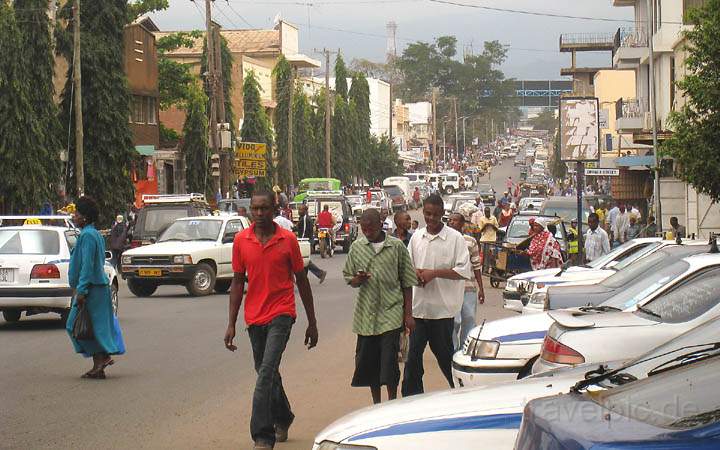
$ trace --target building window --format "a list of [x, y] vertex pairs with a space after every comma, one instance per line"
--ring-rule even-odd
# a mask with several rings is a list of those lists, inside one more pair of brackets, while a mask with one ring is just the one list
[[146, 108], [147, 123], [151, 125], [157, 125], [157, 114], [156, 101], [155, 97], [147, 97], [147, 110]]
[[135, 123], [142, 124], [146, 123], [145, 110], [144, 100], [142, 96], [137, 96], [133, 95], [131, 102], [131, 122]]

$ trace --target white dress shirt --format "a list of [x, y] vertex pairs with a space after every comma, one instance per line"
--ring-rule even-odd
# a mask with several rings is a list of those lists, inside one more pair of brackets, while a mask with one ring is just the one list
[[473, 275], [469, 252], [464, 237], [457, 231], [445, 225], [437, 235], [429, 234], [424, 226], [412, 235], [408, 248], [415, 269], [452, 269], [464, 278], [457, 280], [435, 278], [423, 287], [413, 286], [413, 317], [424, 319], [433, 319], [454, 318], [460, 311], [464, 297], [465, 280], [470, 280]]
[[614, 240], [624, 243], [627, 240], [625, 235], [629, 227], [629, 214], [627, 211], [623, 213], [618, 213], [614, 220], [612, 224], [611, 230], [614, 236]]
[[592, 261], [609, 253], [610, 251], [610, 247], [608, 235], [602, 228], [598, 227], [596, 230], [588, 229], [585, 236], [584, 249], [585, 247], [585, 253], [587, 260]]
[[293, 230], [293, 222], [286, 218], [282, 216], [279, 215], [274, 218], [274, 222], [278, 225], [287, 230], [292, 232]]

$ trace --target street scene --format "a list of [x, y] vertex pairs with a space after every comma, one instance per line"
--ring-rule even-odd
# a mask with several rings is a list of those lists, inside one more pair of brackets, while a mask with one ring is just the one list
[[125, 449], [504, 450], [720, 448], [720, 248], [720, 152], [719, 85], [720, 0], [580, 0], [576, 2], [400, 0], [296, 2], [181, 0], [11, 0], [0, 2], [0, 44], [5, 60], [0, 75], [0, 293], [0, 449]]

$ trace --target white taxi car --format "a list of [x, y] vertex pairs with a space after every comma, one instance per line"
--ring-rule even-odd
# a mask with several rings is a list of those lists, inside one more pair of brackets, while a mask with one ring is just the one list
[[[210, 294], [213, 290], [218, 293], [225, 293], [230, 287], [233, 276], [231, 264], [232, 258], [232, 247], [235, 234], [250, 226], [248, 219], [242, 216], [197, 216], [178, 219], [169, 226], [156, 243], [126, 251], [122, 257], [122, 277], [127, 280], [129, 290], [138, 297], [151, 296], [160, 285], [184, 285], [192, 296], [202, 296]], [[306, 267], [309, 262], [310, 246], [308, 241], [300, 240], [300, 249]]]
[[[23, 312], [28, 316], [43, 313], [58, 313], [63, 321], [67, 319], [70, 309], [73, 292], [69, 285], [68, 274], [70, 255], [80, 231], [69, 226], [22, 225], [16, 226], [0, 227], [0, 308], [6, 321], [11, 322], [19, 321]], [[118, 278], [114, 267], [106, 260], [104, 270], [111, 284], [113, 306], [116, 313], [118, 306]]]

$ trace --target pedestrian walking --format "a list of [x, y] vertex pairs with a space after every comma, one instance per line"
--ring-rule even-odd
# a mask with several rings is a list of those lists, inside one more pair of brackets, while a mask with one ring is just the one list
[[110, 233], [110, 250], [112, 255], [111, 264], [117, 269], [119, 268], [122, 252], [124, 251], [127, 240], [128, 228], [123, 216], [124, 215], [117, 215], [115, 223], [112, 225]]
[[289, 428], [295, 418], [284, 390], [279, 370], [280, 362], [286, 347], [296, 315], [294, 281], [297, 286], [308, 320], [304, 341], [309, 350], [317, 345], [318, 333], [311, 289], [303, 266], [303, 262], [296, 236], [274, 223], [273, 219], [277, 206], [273, 192], [254, 192], [251, 201], [251, 212], [253, 219], [251, 226], [236, 235], [233, 244], [232, 265], [234, 274], [229, 301], [229, 321], [224, 340], [225, 347], [232, 352], [238, 349], [233, 343], [236, 333], [235, 327], [246, 284], [247, 288], [244, 316], [251, 345], [257, 378], [253, 396], [250, 429], [255, 449], [272, 449], [276, 442], [283, 442], [287, 440]]
[[388, 400], [396, 399], [400, 376], [398, 356], [400, 349], [400, 337], [403, 332], [411, 333], [415, 326], [412, 311], [412, 287], [418, 283], [408, 252], [402, 242], [382, 230], [382, 223], [378, 210], [370, 209], [363, 212], [360, 221], [362, 235], [351, 245], [343, 271], [344, 279], [350, 286], [359, 290], [354, 311], [353, 331], [357, 336], [355, 359], [355, 369], [351, 384], [354, 387], [369, 387], [374, 404], [381, 403], [381, 387], [386, 385]]
[[585, 256], [587, 261], [592, 261], [609, 253], [610, 251], [610, 245], [607, 232], [598, 225], [600, 221], [597, 213], [591, 213], [588, 217], [588, 221], [589, 229], [586, 233], [584, 243]]
[[629, 225], [629, 214], [626, 210], [626, 206], [622, 204], [618, 206], [618, 213], [615, 217], [612, 223], [611, 230], [612, 239], [615, 245], [619, 245], [627, 241], [627, 232]]
[[408, 246], [413, 233], [411, 230], [412, 223], [410, 215], [405, 211], [400, 211], [394, 215], [395, 231], [391, 234], [396, 238], [403, 242], [406, 248]]
[[428, 343], [450, 387], [453, 386], [451, 368], [453, 349], [452, 336], [455, 315], [460, 312], [464, 295], [464, 281], [473, 277], [469, 254], [465, 240], [459, 232], [444, 225], [442, 221], [444, 206], [442, 198], [438, 195], [432, 195], [425, 199], [423, 206], [423, 214], [426, 226], [414, 233], [409, 246], [410, 256], [418, 278], [418, 286], [413, 288], [413, 317], [415, 321], [415, 331], [410, 334], [408, 359], [405, 365], [402, 386], [402, 395], [406, 396], [423, 393], [423, 353]]
[[[310, 243], [311, 248], [313, 248], [314, 232], [314, 220], [308, 216], [308, 206], [302, 203], [298, 208], [299, 217], [297, 227], [297, 237], [300, 239], [307, 239]], [[327, 272], [321, 269], [310, 259], [307, 269], [319, 279], [319, 283], [322, 284], [326, 278]]]
[[[99, 214], [98, 205], [92, 198], [84, 196], [77, 200], [73, 217], [73, 222], [81, 231], [78, 237], [70, 259], [68, 274], [69, 285], [73, 290], [73, 300], [66, 324], [66, 328], [76, 352], [94, 360], [92, 369], [83, 374], [81, 378], [105, 379], [105, 369], [114, 363], [111, 355], [120, 355], [125, 353], [125, 346], [118, 320], [113, 311], [112, 296], [108, 278], [104, 271], [105, 257], [105, 247], [103, 238], [94, 226]], [[73, 330], [80, 308], [87, 309], [92, 325], [93, 338], [88, 340], [74, 339]]]
[[463, 232], [467, 221], [465, 215], [458, 213], [454, 213], [449, 216], [448, 226], [463, 234], [467, 247], [474, 276], [474, 279], [466, 280], [463, 300], [461, 311], [455, 316], [453, 334], [452, 333], [454, 351], [457, 351], [463, 344], [471, 329], [476, 326], [476, 322], [477, 304], [484, 304], [484, 291], [482, 281], [482, 262], [477, 239]]

